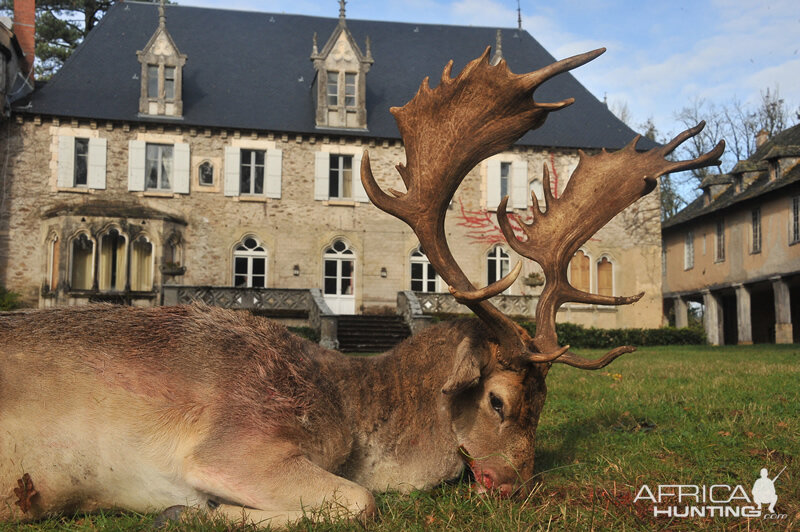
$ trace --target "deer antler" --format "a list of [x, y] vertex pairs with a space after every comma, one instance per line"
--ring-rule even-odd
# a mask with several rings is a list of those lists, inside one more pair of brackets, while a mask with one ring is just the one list
[[[549, 113], [570, 105], [575, 100], [569, 99], [554, 103], [538, 103], [532, 97], [534, 90], [547, 79], [593, 60], [606, 50], [601, 49], [562, 60], [536, 71], [520, 75], [513, 74], [502, 59], [495, 67], [489, 64], [489, 46], [480, 57], [470, 62], [456, 78], [451, 78], [452, 60], [444, 69], [439, 87], [431, 90], [426, 77], [414, 98], [402, 108], [391, 107], [405, 144], [407, 165], [396, 165], [407, 190], [406, 194], [392, 189], [393, 198], [381, 190], [372, 173], [368, 152], [362, 158], [361, 177], [368, 196], [378, 208], [405, 221], [415, 232], [431, 263], [455, 294], [469, 293], [473, 296], [463, 302], [490, 327], [507, 352], [516, 353], [527, 349], [531, 337], [486, 300], [506, 289], [522, 270], [520, 264], [505, 278], [477, 292], [455, 261], [446, 240], [444, 225], [447, 208], [456, 190], [468, 172], [484, 159], [507, 149], [529, 130], [541, 126]], [[545, 355], [538, 353], [530, 355], [533, 361], [546, 362], [558, 357], [564, 351], [557, 348]], [[512, 365], [516, 356], [508, 356], [502, 362]]]
[[[644, 152], [637, 152], [635, 147], [641, 137], [636, 137], [627, 147], [614, 153], [602, 152], [592, 157], [579, 151], [580, 160], [563, 193], [557, 200], [551, 194], [549, 174], [545, 165], [543, 178], [546, 209], [545, 213], [539, 212], [537, 198], [532, 191], [532, 224], [521, 224], [527, 239], [524, 243], [515, 236], [506, 212], [507, 197], [503, 199], [497, 211], [499, 225], [510, 246], [518, 253], [539, 263], [544, 271], [546, 283], [536, 309], [537, 333], [532, 343], [539, 352], [550, 352], [558, 347], [555, 325], [556, 313], [561, 304], [568, 301], [611, 305], [631, 304], [639, 300], [645, 293], [624, 297], [614, 297], [587, 293], [572, 287], [567, 277], [567, 267], [575, 252], [593, 235], [617, 214], [655, 188], [658, 177], [674, 171], [681, 171], [718, 164], [725, 145], [723, 140], [710, 152], [688, 161], [671, 161], [664, 159], [683, 142], [699, 133], [706, 125], [702, 122], [695, 127], [681, 133], [665, 146]], [[623, 346], [611, 351], [599, 360], [590, 361], [568, 352], [555, 361], [586, 369], [596, 369], [604, 366], [620, 355], [635, 350], [630, 346]], [[480, 298], [479, 293], [460, 293], [461, 299]]]

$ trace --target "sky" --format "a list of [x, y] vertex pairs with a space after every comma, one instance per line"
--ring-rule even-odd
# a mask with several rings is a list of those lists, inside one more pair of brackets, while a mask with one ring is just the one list
[[[662, 135], [674, 135], [683, 129], [674, 117], [677, 112], [699, 100], [718, 105], [727, 104], [735, 100], [748, 104], [757, 104], [764, 90], [779, 91], [793, 115], [800, 105], [800, 0], [675, 0], [669, 1], [595, 0], [560, 0], [556, 2], [537, 2], [520, 0], [522, 26], [557, 59], [605, 46], [608, 52], [594, 61], [571, 72], [598, 99], [606, 99], [613, 110], [626, 104], [635, 130], [651, 117]], [[347, 18], [423, 23], [484, 26], [506, 28], [517, 26], [517, 0], [348, 0]], [[338, 16], [338, 0], [176, 0], [181, 5], [333, 17]]]

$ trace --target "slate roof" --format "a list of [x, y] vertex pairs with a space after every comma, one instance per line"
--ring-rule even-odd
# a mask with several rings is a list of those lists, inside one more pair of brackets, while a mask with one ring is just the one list
[[[294, 15], [249, 12], [170, 5], [166, 6], [167, 28], [181, 53], [189, 56], [183, 72], [183, 126], [249, 129], [306, 134], [341, 131], [316, 128], [313, 94], [314, 71], [310, 58], [313, 33], [317, 33], [320, 47], [327, 41], [339, 19]], [[21, 112], [102, 120], [170, 122], [174, 120], [139, 117], [140, 67], [135, 51], [143, 49], [159, 24], [156, 3], [118, 2], [113, 6], [51, 81], [33, 95], [30, 106]], [[399, 139], [399, 133], [388, 107], [404, 105], [414, 96], [423, 77], [430, 76], [432, 85], [437, 84], [444, 66], [452, 57], [454, 75], [495, 41], [496, 28], [398, 23], [347, 19], [347, 26], [364, 52], [367, 35], [371, 37], [374, 63], [366, 78], [367, 94], [368, 131], [345, 134]], [[547, 102], [573, 97], [577, 100], [571, 107], [552, 114], [542, 128], [525, 134], [520, 145], [620, 149], [636, 135], [569, 74], [563, 74], [545, 83], [535, 94], [537, 100]], [[502, 29], [502, 52], [513, 72], [531, 71], [556, 60], [524, 30]], [[654, 148], [653, 142], [643, 138], [638, 149]]]
[[[740, 161], [734, 168], [732, 173], [746, 172], [759, 170], [759, 174], [749, 186], [737, 194], [734, 186], [730, 186], [704, 207], [702, 195], [671, 218], [662, 223], [662, 230], [674, 228], [697, 219], [774, 192], [796, 183], [800, 183], [800, 162], [778, 178], [771, 181], [768, 174], [768, 160], [779, 156], [783, 157], [787, 156], [800, 157], [800, 124], [799, 124], [780, 133], [758, 148], [752, 156], [745, 161]], [[711, 181], [730, 182], [734, 180], [712, 178], [709, 184], [716, 184]]]

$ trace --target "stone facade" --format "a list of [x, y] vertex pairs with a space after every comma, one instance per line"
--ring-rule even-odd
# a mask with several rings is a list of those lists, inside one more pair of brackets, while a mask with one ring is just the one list
[[[355, 253], [354, 298], [357, 313], [395, 305], [398, 292], [411, 288], [410, 256], [419, 244], [409, 228], [366, 202], [351, 200], [315, 200], [315, 158], [319, 152], [354, 154], [368, 149], [376, 178], [383, 187], [403, 188], [394, 166], [405, 158], [400, 140], [354, 138], [343, 135], [296, 135], [251, 131], [208, 129], [18, 116], [8, 137], [9, 162], [5, 194], [8, 208], [3, 210], [0, 225], [0, 283], [20, 293], [29, 306], [69, 305], [124, 296], [133, 304], [157, 304], [161, 284], [232, 286], [234, 276], [233, 249], [249, 235], [260, 241], [267, 253], [266, 286], [280, 288], [321, 288], [323, 281], [323, 253], [337, 239], [343, 239]], [[613, 294], [628, 295], [644, 290], [647, 295], [633, 307], [564, 306], [559, 319], [600, 327], [650, 327], [660, 325], [658, 199], [655, 192], [619, 215], [582, 248], [593, 264], [605, 256], [613, 264]], [[487, 162], [470, 172], [456, 195], [448, 219], [448, 237], [457, 260], [475, 284], [485, 285], [488, 277], [487, 253], [503, 241], [492, 212], [487, 209]], [[123, 235], [128, 255], [120, 258], [118, 276], [132, 273], [131, 243], [140, 237], [152, 244], [151, 290], [132, 290], [131, 279], [118, 278], [125, 290], [103, 289], [96, 283], [90, 290], [74, 290], [70, 285], [70, 243], [77, 234], [85, 232], [98, 245], [112, 227]], [[188, 145], [192, 165], [189, 193], [129, 190], [129, 147], [132, 141]], [[261, 146], [281, 151], [280, 196], [225, 196], [222, 183], [227, 147]], [[106, 139], [106, 176], [103, 188], [58, 187], [59, 137], [66, 134]], [[567, 176], [577, 163], [577, 151], [517, 147], [507, 158], [527, 161], [529, 181], [540, 178], [543, 163], [550, 167], [559, 195], [567, 184]], [[527, 260], [520, 280], [508, 290], [510, 294], [537, 296], [542, 287], [527, 286], [522, 279], [540, 268]], [[199, 185], [198, 168], [209, 161], [216, 171], [213, 186]], [[597, 267], [592, 268], [590, 290], [597, 287]], [[518, 257], [504, 245], [512, 266]], [[101, 272], [100, 258], [95, 258], [96, 276]], [[526, 209], [515, 209], [515, 214], [526, 217]]]
[[795, 126], [763, 145], [750, 160], [738, 163], [731, 175], [717, 176], [705, 182], [704, 195], [674, 219], [664, 224], [663, 239], [664, 304], [667, 314], [673, 314], [677, 326], [687, 322], [687, 303], [694, 303], [703, 309], [707, 336], [711, 344], [767, 342], [789, 343], [800, 341], [800, 194], [800, 126]]

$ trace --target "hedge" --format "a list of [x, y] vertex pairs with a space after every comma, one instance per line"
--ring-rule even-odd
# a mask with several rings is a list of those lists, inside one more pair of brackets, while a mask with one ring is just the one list
[[[632, 328], [628, 329], [611, 329], [587, 328], [580, 325], [569, 323], [556, 323], [556, 330], [560, 344], [583, 348], [611, 348], [623, 345], [645, 346], [666, 345], [701, 345], [707, 343], [703, 329], [666, 327], [651, 329]], [[536, 326], [534, 322], [526, 321], [518, 321], [531, 335], [535, 334]]]
[[6, 311], [13, 310], [19, 307], [21, 302], [21, 296], [14, 292], [5, 289], [4, 287], [0, 286], [0, 311]]

